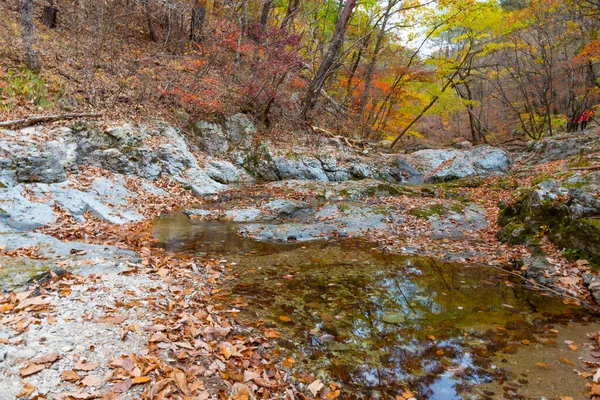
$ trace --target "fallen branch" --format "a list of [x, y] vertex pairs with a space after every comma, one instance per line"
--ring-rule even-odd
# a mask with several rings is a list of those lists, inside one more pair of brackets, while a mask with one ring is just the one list
[[[348, 146], [357, 150], [361, 150], [360, 149], [357, 145], [363, 145], [364, 146], [363, 142], [357, 141], [352, 139], [348, 139], [347, 137], [336, 135], [326, 129], [311, 125], [310, 128], [314, 131], [316, 131], [324, 133], [332, 137], [333, 138], [345, 141], [345, 142]], [[357, 143], [356, 144], [356, 145], [352, 144], [351, 142]]]
[[583, 167], [569, 168], [569, 170], [583, 171], [586, 170], [600, 170], [600, 165], [595, 165], [597, 166]]
[[0, 127], [5, 128], [21, 128], [26, 127], [40, 123], [55, 122], [53, 121], [68, 120], [78, 118], [96, 118], [101, 117], [104, 113], [69, 113], [67, 114], [51, 115], [47, 115], [33, 116], [22, 119], [9, 121], [0, 122]]

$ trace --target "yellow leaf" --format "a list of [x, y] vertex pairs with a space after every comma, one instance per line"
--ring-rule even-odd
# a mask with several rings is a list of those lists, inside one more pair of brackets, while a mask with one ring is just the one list
[[279, 316], [279, 319], [284, 322], [289, 322], [292, 320], [289, 317], [285, 316], [281, 315], [283, 316]]
[[549, 365], [545, 363], [540, 362], [535, 364], [540, 367], [545, 368], [549, 367]]

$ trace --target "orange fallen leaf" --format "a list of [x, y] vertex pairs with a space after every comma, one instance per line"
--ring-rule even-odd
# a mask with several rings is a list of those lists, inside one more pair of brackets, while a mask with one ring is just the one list
[[549, 365], [545, 363], [539, 362], [535, 364], [540, 367], [545, 368], [549, 367]]
[[578, 346], [574, 344], [572, 344], [568, 345], [569, 348], [574, 351], [578, 351], [579, 350]]
[[520, 342], [524, 345], [529, 345], [531, 343], [530, 340], [524, 339]]
[[99, 364], [97, 363], [89, 363], [81, 362], [77, 364], [76, 364], [74, 368], [72, 369], [83, 371], [91, 371], [97, 368]]
[[289, 322], [292, 320], [289, 317], [285, 316], [281, 315], [283, 316], [279, 316], [279, 319], [284, 322]]
[[295, 362], [295, 360], [293, 358], [289, 357], [282, 361], [283, 366], [285, 367], [292, 368]]
[[49, 354], [45, 354], [38, 356], [31, 360], [32, 362], [40, 364], [50, 363], [54, 362], [60, 358], [60, 355], [57, 353], [47, 353]]
[[428, 338], [433, 341], [436, 339], [434, 335], [428, 335]]
[[281, 337], [281, 334], [277, 331], [275, 329], [269, 328], [267, 329], [265, 329], [265, 337], [268, 338], [277, 338]]
[[16, 395], [17, 398], [21, 397], [30, 396], [36, 389], [34, 386], [29, 383], [24, 383], [23, 386], [22, 390]]
[[25, 377], [36, 373], [46, 368], [46, 366], [33, 363], [30, 362], [27, 366], [19, 370], [21, 377]]
[[139, 384], [148, 382], [152, 380], [152, 378], [148, 376], [141, 376], [133, 378], [133, 382], [135, 384]]
[[61, 376], [62, 380], [69, 382], [74, 382], [80, 379], [80, 378], [79, 374], [75, 371], [71, 370], [66, 370], [62, 372]]

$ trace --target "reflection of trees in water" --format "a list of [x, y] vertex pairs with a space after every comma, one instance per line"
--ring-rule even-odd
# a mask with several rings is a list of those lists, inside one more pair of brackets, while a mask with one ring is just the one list
[[[489, 365], [489, 357], [471, 354], [472, 349], [464, 342], [464, 331], [455, 324], [461, 320], [461, 315], [477, 313], [481, 309], [486, 311], [499, 309], [502, 303], [518, 304], [520, 312], [525, 311], [534, 312], [537, 308], [528, 291], [515, 287], [498, 288], [499, 284], [483, 287], [477, 283], [491, 278], [489, 271], [477, 269], [457, 271], [455, 267], [432, 263], [427, 274], [420, 277], [379, 273], [363, 286], [363, 290], [356, 292], [351, 301], [357, 307], [347, 332], [337, 327], [336, 332], [339, 339], [353, 346], [345, 355], [332, 354], [330, 358], [338, 378], [350, 384], [356, 393], [361, 392], [365, 395], [374, 396], [375, 391], [387, 396], [397, 394], [408, 385], [425, 398], [433, 394], [430, 388], [449, 367], [461, 367], [455, 378], [446, 378], [457, 393], [465, 391], [469, 387], [464, 383], [475, 383], [490, 380], [486, 369]], [[401, 315], [403, 320], [397, 321], [386, 319], [390, 315]], [[466, 310], [457, 315], [458, 304], [462, 305]], [[430, 333], [438, 336], [437, 340], [428, 339]], [[443, 350], [443, 356], [437, 353]]]
[[[519, 331], [533, 327], [524, 314], [551, 308], [560, 313], [558, 302], [535, 294], [519, 286], [509, 287], [503, 284], [504, 275], [494, 270], [444, 264], [434, 260], [397, 258], [383, 259], [369, 258], [366, 253], [346, 252], [333, 249], [322, 249], [315, 253], [299, 250], [280, 255], [257, 257], [254, 264], [264, 266], [260, 273], [248, 274], [240, 269], [240, 279], [232, 289], [233, 296], [244, 296], [256, 313], [276, 321], [279, 315], [291, 315], [293, 323], [279, 327], [290, 340], [286, 346], [304, 354], [312, 372], [322, 367], [335, 379], [344, 383], [346, 393], [352, 393], [353, 398], [386, 398], [400, 393], [409, 386], [421, 399], [434, 396], [434, 387], [442, 386], [458, 393], [469, 389], [474, 384], [488, 379], [489, 355], [507, 345], [507, 339], [499, 336], [495, 329], [481, 331], [480, 327], [503, 325]], [[335, 336], [335, 342], [324, 342], [308, 332], [316, 327], [322, 332]], [[482, 339], [483, 346], [470, 347], [469, 340]], [[294, 273], [294, 279], [281, 281], [282, 273]], [[448, 373], [447, 368], [458, 368], [455, 374]], [[262, 310], [263, 305], [269, 305], [269, 311]], [[275, 287], [274, 279], [282, 285]], [[502, 305], [511, 304], [514, 310]], [[359, 261], [348, 262], [349, 257]], [[434, 341], [427, 335], [435, 335]]]

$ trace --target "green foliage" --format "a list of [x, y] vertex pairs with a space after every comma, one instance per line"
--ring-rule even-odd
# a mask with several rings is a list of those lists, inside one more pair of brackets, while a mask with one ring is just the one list
[[9, 111], [18, 105], [27, 105], [42, 109], [52, 109], [58, 100], [62, 97], [63, 91], [62, 86], [50, 84], [41, 74], [33, 72], [27, 69], [21, 70], [10, 70], [6, 72], [0, 71], [0, 89], [1, 109], [5, 111]]

